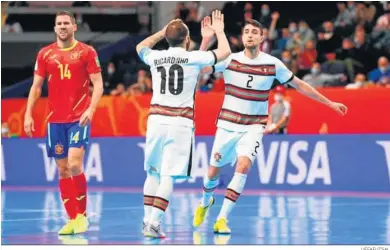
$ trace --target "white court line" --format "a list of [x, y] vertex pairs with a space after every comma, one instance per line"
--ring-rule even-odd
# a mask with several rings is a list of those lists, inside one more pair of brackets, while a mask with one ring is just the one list
[[[8, 219], [0, 221], [3, 222], [16, 222], [33, 221], [42, 221], [55, 220], [62, 219], [67, 220], [67, 217], [48, 217], [46, 218], [35, 218], [17, 219]], [[87, 216], [90, 217], [94, 217], [98, 215], [95, 213], [89, 213], [91, 214]]]
[[[52, 212], [63, 212], [64, 210], [60, 209], [62, 210], [55, 209], [57, 210], [47, 209], [3, 209], [2, 212], [5, 213], [33, 213]], [[101, 209], [104, 211], [127, 210], [133, 210], [131, 209], [137, 210], [144, 209], [143, 206], [131, 206], [129, 207], [115, 207]]]
[[[4, 209], [3, 208], [2, 213], [32, 213], [53, 212], [61, 212], [61, 213], [65, 210], [59, 209], [54, 210], [48, 209]], [[379, 202], [367, 203], [353, 202], [349, 202], [351, 203], [335, 203], [331, 204], [332, 207], [337, 206], [364, 206], [383, 205], [387, 205], [387, 202], [382, 202], [384, 203]], [[144, 209], [143, 206], [129, 206], [127, 207], [115, 207], [103, 208], [102, 211], [108, 211], [127, 210], [139, 210]], [[256, 204], [240, 204], [239, 207], [242, 208], [248, 208], [252, 207], [257, 208]], [[170, 207], [170, 209], [174, 209], [176, 210], [180, 208], [179, 206], [172, 206], [174, 207]], [[222, 203], [221, 205], [213, 205], [214, 208], [217, 208], [222, 207]]]
[[2, 220], [2, 224], [4, 222], [17, 222], [38, 221], [46, 221], [51, 220], [66, 219], [65, 217], [50, 217], [48, 218], [36, 218], [20, 219], [16, 219]]

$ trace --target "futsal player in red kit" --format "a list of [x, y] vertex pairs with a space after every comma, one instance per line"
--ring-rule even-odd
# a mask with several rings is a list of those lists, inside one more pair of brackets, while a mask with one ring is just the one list
[[[35, 65], [33, 84], [29, 94], [24, 123], [24, 128], [27, 135], [31, 137], [34, 131], [33, 108], [40, 95], [44, 79], [47, 79], [48, 84], [49, 116], [41, 118], [47, 120], [47, 135], [46, 144], [48, 156], [55, 158], [59, 173], [59, 187], [62, 201], [69, 217], [69, 222], [58, 233], [64, 235], [82, 233], [86, 232], [89, 224], [86, 213], [87, 197], [87, 183], [82, 167], [85, 150], [88, 144], [90, 135], [90, 123], [103, 92], [101, 69], [96, 51], [91, 46], [75, 40], [74, 34], [77, 29], [74, 14], [64, 11], [56, 14], [54, 31], [55, 30], [57, 41], [43, 48], [39, 51]], [[89, 86], [91, 81], [93, 85], [92, 99], [89, 94]]]

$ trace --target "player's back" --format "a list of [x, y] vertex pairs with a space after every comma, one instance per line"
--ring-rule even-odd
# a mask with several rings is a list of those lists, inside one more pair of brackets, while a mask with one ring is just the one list
[[194, 101], [198, 76], [203, 67], [214, 64], [216, 60], [214, 52], [195, 51], [189, 52], [180, 47], [172, 47], [166, 50], [151, 50], [142, 58], [150, 67], [152, 75], [152, 80], [153, 94], [150, 111], [149, 122], [164, 124], [176, 124], [193, 127], [194, 113]]

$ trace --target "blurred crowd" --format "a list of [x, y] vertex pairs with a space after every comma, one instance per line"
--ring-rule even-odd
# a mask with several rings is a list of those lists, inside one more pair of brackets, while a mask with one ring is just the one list
[[[312, 27], [304, 20], [291, 21], [286, 25], [279, 25], [281, 14], [276, 10], [271, 10], [270, 5], [253, 2], [242, 3], [238, 2], [226, 2], [222, 10], [225, 15], [225, 28], [233, 53], [243, 49], [240, 35], [243, 23], [248, 19], [256, 19], [263, 25], [264, 41], [261, 45], [261, 50], [281, 59], [290, 70], [297, 76], [302, 78], [314, 87], [334, 87], [357, 88], [390, 86], [390, 67], [389, 63], [390, 49], [390, 3], [384, 2], [359, 2], [350, 1], [334, 3], [338, 10], [338, 14], [332, 20], [325, 20], [317, 27]], [[151, 78], [149, 70], [134, 55], [133, 59], [129, 59], [134, 72], [130, 72], [128, 68], [122, 66], [129, 63], [122, 60], [114, 60], [105, 67], [106, 81], [106, 94], [115, 95], [138, 95], [151, 92]], [[191, 32], [192, 43], [189, 49], [198, 49], [201, 41], [200, 22], [206, 14], [201, 2], [179, 2], [174, 12], [175, 18], [180, 18], [185, 21]], [[200, 91], [224, 91], [223, 74], [217, 73], [210, 76], [203, 76], [199, 81], [198, 87]], [[156, 48], [165, 48], [163, 42]], [[259, 14], [255, 9], [260, 7], [261, 10]]]
[[[141, 8], [152, 4], [146, 1], [63, 1], [1, 1], [2, 11], [2, 32], [11, 33], [36, 32], [53, 32], [53, 14], [49, 13], [45, 14], [7, 14], [5, 10], [7, 7], [14, 8], [22, 7], [41, 8], [53, 7], [60, 9], [68, 9], [72, 7], [85, 8], [89, 8], [93, 7], [100, 8], [110, 8], [114, 10], [124, 8]], [[104, 14], [104, 9], [99, 13], [92, 13], [88, 14], [74, 13], [79, 32], [104, 32], [108, 31], [115, 32], [127, 32], [131, 34], [145, 34], [150, 32], [151, 28], [151, 19], [149, 14], [141, 13], [121, 13], [113, 15]], [[133, 25], [128, 25], [130, 23]]]

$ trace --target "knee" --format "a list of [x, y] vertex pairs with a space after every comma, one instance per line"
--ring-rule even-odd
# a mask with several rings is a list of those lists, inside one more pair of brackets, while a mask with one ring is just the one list
[[68, 163], [69, 169], [71, 172], [73, 176], [81, 174], [83, 172], [82, 167], [82, 161], [78, 159], [70, 159]]
[[174, 178], [170, 176], [161, 176], [160, 181], [160, 187], [162, 187], [167, 190], [171, 190], [172, 192], [174, 185]]
[[214, 167], [215, 166], [210, 166], [207, 174], [208, 179], [212, 181], [215, 180], [217, 180], [219, 178], [220, 168]]
[[250, 159], [248, 157], [242, 156], [243, 157], [239, 157], [236, 168], [236, 172], [244, 174], [247, 174], [249, 171], [251, 167], [252, 163]]
[[72, 175], [70, 170], [67, 165], [68, 164], [59, 164], [58, 167], [59, 175], [60, 179], [66, 179], [71, 177]]

